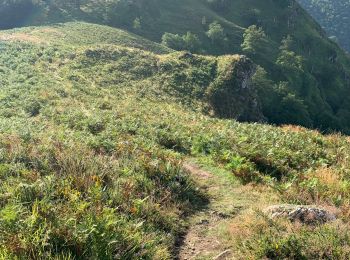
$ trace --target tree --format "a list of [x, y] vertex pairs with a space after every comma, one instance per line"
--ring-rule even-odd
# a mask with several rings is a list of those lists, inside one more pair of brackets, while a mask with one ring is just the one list
[[257, 66], [256, 71], [252, 78], [252, 82], [255, 87], [258, 91], [263, 90], [261, 91], [265, 91], [272, 87], [274, 84], [274, 82], [269, 78], [268, 74], [264, 68], [260, 66]]
[[283, 97], [279, 106], [280, 108], [279, 115], [281, 124], [285, 124], [287, 123], [305, 126], [307, 127], [311, 127], [312, 125], [312, 121], [305, 105], [304, 102], [293, 94], [292, 93], [288, 93]]
[[269, 120], [271, 122], [278, 124], [294, 124], [309, 127], [313, 125], [308, 109], [303, 100], [298, 97], [291, 89], [288, 82], [280, 82], [276, 84], [272, 84], [273, 82], [268, 79], [265, 71], [261, 68], [257, 71], [260, 75], [254, 76], [253, 81], [254, 81], [254, 85], [259, 84], [258, 89], [259, 98], [262, 105], [263, 113]]
[[261, 27], [257, 27], [256, 25], [252, 25], [246, 29], [243, 35], [244, 40], [242, 44], [241, 45], [242, 50], [247, 53], [251, 54], [255, 54], [265, 49], [267, 45], [268, 41], [268, 39], [265, 33]]
[[288, 36], [283, 38], [281, 42], [281, 46], [279, 48], [281, 51], [286, 50], [291, 50], [294, 42], [293, 41], [292, 37], [289, 34]]
[[216, 21], [215, 21], [209, 25], [209, 29], [206, 33], [207, 36], [214, 42], [221, 41], [225, 39], [225, 36], [223, 27]]
[[166, 46], [175, 50], [183, 50], [185, 45], [183, 38], [179, 35], [178, 34], [174, 34], [166, 32], [162, 37], [162, 44]]
[[184, 42], [184, 46], [186, 50], [188, 50], [192, 52], [194, 52], [198, 50], [201, 44], [200, 40], [199, 40], [198, 36], [190, 32], [187, 32], [186, 34], [182, 36]]
[[280, 51], [278, 55], [277, 59], [275, 63], [279, 68], [281, 74], [288, 82], [293, 88], [295, 90], [300, 94], [302, 90], [305, 91], [307, 87], [308, 83], [308, 76], [304, 73], [303, 57], [297, 54], [292, 50], [293, 46], [293, 40], [290, 36], [286, 36], [281, 42], [281, 46], [279, 47]]
[[185, 33], [187, 34], [181, 36], [181, 35], [169, 33], [165, 33], [162, 37], [162, 44], [170, 48], [177, 50], [187, 50], [192, 52], [197, 51], [199, 50], [201, 43], [197, 35], [194, 34], [190, 32]]
[[281, 41], [281, 45], [279, 49], [281, 50], [277, 59], [276, 64], [286, 69], [288, 69], [298, 71], [302, 71], [303, 69], [303, 57], [299, 55], [298, 55], [293, 51], [291, 49], [293, 44], [293, 40], [289, 35]]
[[141, 28], [141, 20], [138, 16], [133, 22], [133, 29], [138, 30], [142, 29]]
[[297, 55], [295, 52], [286, 50], [282, 50], [279, 55], [277, 59], [276, 64], [279, 65], [284, 68], [289, 69], [296, 70], [300, 70], [300, 72], [303, 68], [303, 60], [302, 56]]

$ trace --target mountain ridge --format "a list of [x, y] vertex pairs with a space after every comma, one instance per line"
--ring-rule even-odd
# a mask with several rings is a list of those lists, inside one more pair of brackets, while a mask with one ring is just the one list
[[[196, 0], [160, 1], [156, 0], [148, 1], [124, 1], [111, 2], [107, 5], [98, 2], [91, 2], [87, 0], [77, 3], [53, 1], [49, 4], [39, 0], [37, 5], [36, 20], [34, 15], [28, 24], [76, 20], [83, 20], [118, 27], [139, 35], [149, 40], [160, 43], [162, 36], [166, 33], [178, 41], [185, 39], [192, 41], [192, 53], [215, 55], [234, 54], [245, 54], [268, 73], [263, 73], [258, 77], [267, 79], [260, 82], [259, 96], [263, 112], [269, 123], [282, 124], [292, 123], [319, 129], [323, 131], [340, 131], [347, 133], [349, 129], [350, 101], [348, 97], [350, 92], [350, 59], [336, 44], [329, 39], [319, 25], [293, 0], [278, 2], [272, 0], [262, 3], [256, 0], [242, 1], [212, 1]], [[216, 21], [217, 25], [213, 27], [218, 34], [214, 37], [222, 37], [218, 40], [211, 40], [207, 35], [210, 25]], [[263, 30], [260, 34], [252, 27], [248, 31], [250, 25], [255, 25]], [[293, 112], [289, 113], [285, 103], [292, 107]], [[269, 85], [264, 86], [260, 83], [270, 81]], [[249, 37], [259, 37], [253, 41], [249, 41]], [[242, 48], [244, 42], [248, 48]], [[180, 47], [183, 51], [189, 47]], [[250, 47], [255, 48], [257, 52], [252, 51]]]

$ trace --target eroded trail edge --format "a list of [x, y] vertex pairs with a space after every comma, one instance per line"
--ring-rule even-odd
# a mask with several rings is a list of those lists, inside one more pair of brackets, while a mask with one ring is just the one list
[[231, 225], [235, 218], [256, 207], [260, 204], [262, 199], [261, 192], [257, 191], [252, 186], [243, 186], [235, 179], [231, 172], [215, 167], [203, 167], [197, 162], [193, 160], [184, 162], [183, 169], [190, 174], [200, 189], [208, 195], [209, 199], [209, 203], [204, 207], [189, 218], [189, 227], [187, 232], [179, 249], [177, 258], [180, 260], [201, 259], [236, 259], [235, 252], [232, 241], [232, 234]]

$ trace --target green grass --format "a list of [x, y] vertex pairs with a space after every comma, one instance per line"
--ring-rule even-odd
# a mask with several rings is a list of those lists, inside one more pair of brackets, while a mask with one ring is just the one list
[[[220, 55], [245, 54], [268, 72], [266, 76], [271, 80], [268, 85], [262, 85], [258, 100], [262, 104], [263, 112], [269, 123], [292, 123], [314, 128], [325, 132], [340, 131], [347, 134], [350, 132], [350, 113], [349, 86], [350, 64], [348, 55], [327, 37], [326, 33], [321, 28], [301, 7], [295, 0], [289, 1], [261, 0], [213, 1], [219, 3], [216, 7], [207, 0], [155, 0], [147, 1], [139, 0], [131, 2], [124, 0], [108, 2], [85, 0], [80, 2], [79, 6], [68, 1], [54, 1], [38, 4], [29, 14], [25, 8], [12, 3], [4, 13], [4, 18], [0, 22], [0, 26], [11, 27], [11, 12], [13, 12], [13, 26], [22, 24], [26, 26], [48, 24], [52, 27], [38, 29], [28, 28], [38, 41], [47, 38], [65, 44], [69, 42], [77, 45], [97, 43], [137, 47], [159, 53], [172, 52], [167, 48], [159, 45], [162, 35], [167, 32], [182, 35], [191, 32], [197, 35], [202, 44], [195, 52], [201, 54]], [[243, 34], [250, 25], [256, 25], [264, 30], [267, 36], [266, 44], [256, 54], [242, 50]], [[281, 41], [289, 35], [294, 39], [288, 50], [301, 57], [302, 65], [298, 71], [277, 63], [280, 52]], [[224, 28], [224, 37], [219, 41], [211, 41], [206, 34], [211, 23], [217, 21]], [[121, 28], [127, 31], [82, 23], [76, 24], [72, 21], [82, 21]], [[278, 86], [284, 86], [284, 92], [282, 96]], [[89, 31], [89, 34], [80, 34], [82, 30]], [[139, 22], [139, 26], [134, 26], [135, 19]], [[54, 23], [72, 22], [64, 25]], [[272, 99], [280, 95], [277, 101]]]
[[247, 259], [260, 259], [264, 258], [275, 259], [348, 259], [350, 255], [349, 248], [350, 241], [347, 232], [349, 226], [340, 222], [332, 223], [314, 227], [297, 225], [281, 220], [273, 221], [258, 211], [254, 217], [248, 218], [237, 224], [231, 227], [233, 232], [237, 235], [234, 243], [240, 255]]
[[[183, 159], [187, 157], [207, 157], [213, 167], [225, 168], [225, 176], [229, 172], [244, 183], [270, 186], [283, 201], [315, 203], [338, 207], [345, 222], [349, 213], [347, 206], [350, 198], [346, 188], [349, 184], [349, 140], [344, 136], [324, 136], [317, 132], [295, 127], [278, 127], [261, 124], [240, 123], [231, 119], [218, 119], [216, 107], [210, 102], [210, 88], [214, 82], [218, 90], [226, 90], [227, 82], [237, 82], [242, 57], [231, 55], [218, 57], [187, 54], [183, 52], [172, 52], [167, 49], [158, 53], [150, 52], [158, 46], [132, 35], [125, 38], [119, 30], [107, 29], [106, 39], [93, 44], [87, 38], [75, 33], [67, 33], [65, 40], [54, 42], [56, 30], [92, 30], [99, 40], [102, 27], [79, 23], [52, 27], [27, 28], [22, 30], [1, 32], [6, 35], [13, 33], [18, 36], [0, 43], [0, 130], [0, 257], [7, 259], [25, 258], [78, 259], [94, 258], [105, 259], [121, 258], [128, 259], [172, 259], [175, 242], [186, 226], [184, 217], [194, 212], [198, 203], [205, 198], [181, 167]], [[336, 249], [345, 250], [341, 241], [344, 229], [329, 232], [321, 227], [319, 233], [332, 240]], [[327, 169], [339, 179], [320, 177], [320, 169]], [[254, 246], [256, 241], [253, 233], [248, 242]], [[257, 249], [271, 248], [268, 241]], [[309, 239], [302, 246], [314, 245]], [[322, 245], [316, 244], [315, 255]], [[282, 243], [285, 236], [275, 238]], [[299, 236], [306, 237], [301, 229]], [[129, 40], [135, 43], [131, 48]], [[315, 184], [315, 178], [321, 182]]]
[[[163, 54], [172, 52], [172, 50], [160, 44], [148, 40], [130, 32], [119, 29], [101, 25], [82, 22], [69, 22], [62, 24], [57, 24], [50, 26], [30, 27], [1, 31], [2, 38], [3, 37], [14, 35], [14, 40], [21, 40], [21, 36], [26, 35], [25, 41], [28, 40], [38, 44], [61, 45], [68, 47], [71, 46], [107, 45], [116, 45], [131, 48], [136, 48], [152, 52], [158, 54]], [[90, 33], [81, 33], [85, 31]]]

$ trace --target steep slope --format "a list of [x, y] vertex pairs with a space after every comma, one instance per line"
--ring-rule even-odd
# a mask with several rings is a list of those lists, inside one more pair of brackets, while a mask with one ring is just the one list
[[[257, 85], [264, 115], [269, 122], [278, 124], [291, 123], [332, 131], [337, 130], [348, 133], [350, 124], [349, 76], [350, 67], [349, 58], [333, 41], [329, 40], [324, 31], [294, 0], [268, 0], [264, 1], [256, 0], [223, 1], [219, 0], [155, 0], [149, 1], [141, 0], [125, 1], [92, 1], [88, 0], [76, 1], [36, 1], [23, 0], [19, 1], [7, 1], [2, 10], [7, 14], [13, 12], [20, 13], [32, 8], [32, 15], [23, 16], [15, 23], [9, 24], [3, 15], [3, 28], [25, 24], [37, 24], [69, 21], [77, 19], [126, 29], [155, 42], [161, 42], [162, 35], [167, 32], [174, 34], [184, 35], [188, 32], [197, 35], [200, 42], [196, 41], [189, 47], [180, 47], [179, 49], [191, 49], [194, 53], [221, 54], [245, 54], [268, 72], [258, 69]], [[249, 27], [253, 25], [263, 28], [260, 32], [257, 27]], [[188, 40], [193, 42], [193, 36], [189, 35]], [[31, 2], [31, 8], [26, 7], [27, 2]]]
[[[273, 222], [261, 212], [262, 202], [254, 212], [230, 215], [222, 222], [224, 229], [216, 228], [215, 232], [226, 231], [209, 237], [222, 236], [222, 241], [241, 259], [247, 255], [251, 258], [291, 258], [296, 255], [311, 259], [324, 257], [349, 259], [348, 217], [349, 213], [349, 139], [343, 136], [323, 136], [317, 132], [295, 127], [279, 128], [267, 125], [240, 123], [233, 120], [213, 118], [210, 114], [225, 117], [258, 120], [261, 116], [257, 107], [255, 88], [248, 82], [255, 65], [248, 59], [238, 55], [206, 56], [174, 51], [119, 29], [84, 23], [69, 23], [52, 26], [32, 27], [0, 32], [0, 258], [7, 259], [174, 259], [178, 244], [188, 227], [187, 218], [208, 204], [208, 200], [221, 193], [216, 188], [225, 187], [224, 192], [229, 194], [232, 175], [237, 177], [232, 187], [237, 192], [248, 192], [262, 199], [269, 193], [288, 203], [320, 204], [326, 207], [336, 207], [339, 212], [339, 221], [322, 226], [302, 226], [288, 222]], [[183, 161], [189, 157], [195, 157], [204, 164], [225, 172], [225, 177], [216, 178], [220, 186], [212, 187], [207, 191], [192, 180], [183, 167]], [[253, 209], [250, 201], [241, 196], [232, 201], [233, 206]], [[223, 208], [231, 202], [216, 206], [225, 214]], [[238, 183], [253, 183], [252, 188]]]
[[329, 36], [334, 40], [340, 44], [345, 50], [350, 51], [350, 34], [348, 29], [350, 22], [349, 14], [350, 10], [350, 5], [349, 1], [345, 0], [299, 0], [300, 4], [317, 20], [326, 31]]

